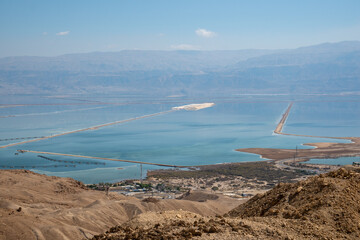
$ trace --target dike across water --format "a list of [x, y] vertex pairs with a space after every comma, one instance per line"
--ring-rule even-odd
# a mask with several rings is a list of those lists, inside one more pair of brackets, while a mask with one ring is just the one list
[[6, 145], [0, 146], [0, 149], [6, 148], [10, 147], [24, 144], [43, 140], [53, 138], [70, 134], [82, 132], [92, 130], [97, 130], [97, 129], [113, 125], [129, 122], [137, 120], [156, 116], [172, 112], [177, 110], [167, 110], [169, 111], [165, 111], [151, 114], [138, 117], [136, 117], [128, 119], [103, 124], [90, 127], [76, 130], [53, 135], [49, 136], [46, 136], [38, 138], [20, 142], [10, 144]]
[[282, 132], [284, 126], [290, 113], [292, 107], [294, 103], [292, 102], [291, 102], [283, 115], [281, 119], [276, 127], [274, 131], [275, 134], [291, 136], [307, 137], [316, 138], [320, 138], [339, 139], [343, 139], [350, 140], [353, 138], [349, 137], [336, 137], [322, 136], [304, 135], [300, 134], [296, 134], [286, 133]]
[[188, 166], [173, 165], [167, 164], [155, 163], [138, 161], [128, 160], [119, 159], [107, 158], [98, 157], [90, 156], [78, 155], [61, 153], [47, 152], [40, 151], [24, 150], [16, 150], [20, 153], [27, 153], [25, 152], [40, 154], [52, 155], [63, 156], [79, 158], [94, 159], [110, 161], [124, 162], [140, 164], [152, 165], [164, 167], [184, 168], [190, 167]]
[[284, 114], [283, 115], [275, 130], [274, 129], [274, 133], [278, 134], [282, 134], [282, 130], [284, 126], [289, 115], [291, 109], [293, 105], [293, 102], [291, 102], [288, 107]]

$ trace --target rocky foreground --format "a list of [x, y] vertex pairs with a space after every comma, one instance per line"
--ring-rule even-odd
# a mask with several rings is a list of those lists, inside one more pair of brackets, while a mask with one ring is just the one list
[[239, 205], [239, 201], [219, 195], [215, 197], [203, 194], [186, 196], [181, 200], [167, 200], [145, 199], [146, 201], [113, 193], [90, 190], [80, 182], [67, 178], [50, 177], [23, 170], [0, 170], [0, 239], [138, 239], [360, 239], [360, 173], [355, 169], [343, 169], [313, 177], [294, 183], [280, 183], [271, 190], [263, 194], [258, 194], [245, 203]]
[[360, 239], [360, 173], [342, 168], [336, 171], [311, 177], [306, 180], [295, 183], [281, 183], [267, 193], [257, 195], [245, 203], [235, 208], [222, 216], [206, 217], [187, 211], [175, 211], [151, 212], [140, 214], [128, 222], [111, 228], [105, 233], [94, 237], [93, 239], [213, 239]]
[[128, 197], [115, 193], [107, 193], [103, 191], [90, 190], [82, 183], [69, 178], [50, 177], [25, 170], [0, 170], [0, 240], [6, 240], [16, 239], [39, 240], [89, 239], [96, 235], [104, 232], [111, 227], [125, 222], [142, 213], [178, 210], [182, 209], [206, 216], [221, 214], [225, 213], [238, 205], [240, 201], [220, 196], [216, 199], [203, 202], [184, 200], [176, 200], [172, 199], [155, 201], [142, 201], [133, 197]]

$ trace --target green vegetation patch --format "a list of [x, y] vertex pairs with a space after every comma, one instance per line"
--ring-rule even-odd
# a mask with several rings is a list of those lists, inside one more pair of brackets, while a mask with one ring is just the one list
[[275, 180], [287, 182], [295, 178], [305, 175], [312, 174], [306, 171], [295, 170], [283, 170], [276, 168], [272, 162], [249, 162], [245, 163], [238, 163], [224, 164], [214, 165], [198, 166], [198, 169], [194, 170], [156, 170], [148, 172], [148, 177], [161, 178], [159, 179], [176, 178], [204, 178], [217, 177], [222, 175], [230, 177], [239, 176], [249, 179], [255, 179], [262, 181], [271, 181]]

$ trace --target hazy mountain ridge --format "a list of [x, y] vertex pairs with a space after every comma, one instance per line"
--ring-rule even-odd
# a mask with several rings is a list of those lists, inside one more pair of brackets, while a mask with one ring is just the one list
[[70, 54], [53, 57], [9, 57], [0, 59], [0, 70], [32, 70], [43, 71], [54, 70], [84, 72], [110, 72], [133, 71], [152, 71], [156, 70], [169, 71], [197, 71], [227, 66], [246, 59], [276, 52], [275, 50], [247, 50], [225, 51], [154, 51], [132, 50], [126, 50], [118, 52], [97, 52], [81, 54]]
[[186, 94], [202, 94], [251, 92], [302, 93], [332, 93], [360, 91], [360, 42], [354, 42], [327, 43], [313, 46], [283, 50], [250, 50], [228, 51], [124, 51], [112, 53], [100, 53], [72, 54], [55, 57], [10, 57], [0, 59], [0, 92], [7, 93], [86, 93], [123, 92], [134, 91], [143, 93]]
[[233, 69], [243, 69], [255, 67], [274, 66], [281, 66], [304, 65], [336, 61], [340, 57], [346, 56], [354, 52], [360, 51], [360, 42], [356, 41], [346, 41], [348, 42], [332, 43], [326, 43], [313, 46], [297, 48], [298, 49], [284, 50], [279, 53], [269, 54], [262, 56], [254, 57], [240, 62], [233, 66]]

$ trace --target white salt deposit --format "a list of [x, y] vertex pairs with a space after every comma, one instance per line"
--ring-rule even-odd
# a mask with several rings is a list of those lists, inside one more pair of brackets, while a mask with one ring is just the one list
[[181, 110], [192, 111], [196, 111], [202, 109], [211, 107], [215, 105], [214, 103], [203, 103], [199, 104], [191, 104], [175, 107], [171, 108], [174, 110]]

